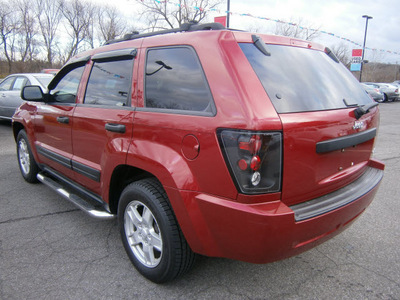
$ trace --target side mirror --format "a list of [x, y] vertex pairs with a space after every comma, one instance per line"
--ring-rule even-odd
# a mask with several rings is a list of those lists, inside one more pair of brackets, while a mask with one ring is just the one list
[[25, 86], [21, 91], [21, 97], [23, 100], [30, 101], [44, 102], [45, 101], [44, 94], [40, 86]]

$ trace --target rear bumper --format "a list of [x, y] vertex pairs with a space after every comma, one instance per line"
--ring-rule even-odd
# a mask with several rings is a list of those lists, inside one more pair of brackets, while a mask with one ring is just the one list
[[312, 218], [323, 214], [339, 208], [359, 199], [380, 183], [383, 177], [383, 170], [371, 167], [367, 167], [367, 169], [362, 176], [353, 182], [339, 190], [318, 198], [305, 202], [291, 206], [289, 207], [295, 212], [295, 219], [297, 222]]
[[[171, 201], [182, 229], [193, 251], [208, 256], [222, 257], [255, 263], [265, 263], [275, 261], [296, 255], [313, 247], [331, 238], [342, 231], [368, 207], [376, 193], [383, 174], [384, 165], [372, 160], [368, 171], [359, 179], [338, 191], [320, 198], [308, 201], [308, 205], [302, 205], [303, 212], [299, 213], [299, 207], [289, 207], [280, 201], [252, 204], [239, 203], [213, 196], [188, 191], [166, 190], [175, 200]], [[176, 201], [177, 197], [181, 198], [185, 207], [181, 207]], [[322, 210], [323, 205], [317, 205], [321, 201], [331, 208]], [[326, 199], [337, 199], [338, 205], [333, 202]], [[362, 186], [362, 193], [357, 189]]]

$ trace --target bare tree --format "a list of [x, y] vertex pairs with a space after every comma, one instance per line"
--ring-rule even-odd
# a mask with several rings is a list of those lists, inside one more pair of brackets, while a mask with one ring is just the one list
[[58, 29], [61, 20], [62, 15], [61, 8], [64, 0], [59, 1], [49, 0], [36, 0], [37, 10], [37, 19], [39, 23], [40, 30], [44, 44], [47, 54], [47, 60], [50, 65], [52, 65], [55, 53], [55, 46]]
[[147, 1], [137, 0], [135, 1], [143, 7], [143, 14], [147, 19], [150, 26], [151, 30], [160, 29], [173, 28], [181, 26], [183, 23], [193, 21], [200, 22], [206, 18], [208, 11], [219, 5], [223, 1], [217, 0], [179, 0], [177, 4], [172, 4], [167, 1]]
[[12, 64], [15, 60], [16, 48], [16, 40], [19, 23], [13, 16], [15, 13], [11, 7], [4, 1], [0, 1], [0, 28], [1, 42], [2, 46], [8, 65], [9, 73], [13, 72], [12, 71]]
[[98, 21], [99, 39], [101, 43], [110, 40], [114, 39], [118, 36], [123, 34], [124, 30], [126, 27], [126, 22], [125, 22], [115, 6], [111, 6], [107, 5], [108, 6], [103, 6], [99, 8], [98, 18], [97, 21]]
[[306, 22], [301, 18], [295, 19], [291, 18], [290, 22], [278, 22], [276, 25], [275, 34], [279, 35], [292, 37], [301, 39], [311, 41], [316, 38], [320, 35], [320, 26], [317, 28], [313, 28], [312, 29], [313, 25]]
[[86, 41], [91, 49], [92, 49], [100, 45], [95, 45], [96, 39], [96, 31], [95, 27], [96, 23], [96, 15], [98, 15], [99, 14], [100, 6], [95, 5], [87, 2], [86, 4], [86, 8], [87, 10], [86, 15], [88, 22], [88, 24], [86, 30]]
[[32, 61], [34, 56], [37, 43], [35, 37], [38, 33], [36, 20], [34, 12], [31, 7], [32, 5], [29, 0], [20, 0], [17, 2], [18, 16], [19, 14], [20, 25], [18, 29], [19, 39], [18, 43], [21, 62], [25, 62], [27, 60]]
[[83, 46], [85, 41], [89, 41], [89, 44], [93, 45], [93, 38], [92, 29], [94, 13], [94, 6], [91, 2], [87, 2], [80, 0], [69, 0], [61, 4], [62, 12], [66, 21], [66, 28], [67, 32], [70, 37], [70, 42], [67, 47], [66, 52], [65, 61], [69, 60], [72, 56], [76, 55], [79, 51], [84, 50]]
[[370, 62], [370, 63], [365, 64], [363, 68], [363, 81], [370, 82], [389, 82], [389, 83], [397, 79], [399, 79], [398, 75], [400, 71], [399, 69], [400, 69], [399, 65], [395, 64], [391, 64], [374, 62]]
[[340, 42], [340, 43], [332, 45], [330, 48], [331, 50], [336, 56], [345, 66], [349, 67], [351, 60], [349, 47], [343, 42]]

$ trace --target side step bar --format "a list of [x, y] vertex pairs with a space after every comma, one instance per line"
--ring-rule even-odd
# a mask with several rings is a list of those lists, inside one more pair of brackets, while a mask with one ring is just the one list
[[112, 219], [116, 217], [115, 215], [108, 212], [100, 207], [97, 207], [89, 203], [83, 198], [78, 195], [68, 191], [61, 185], [55, 181], [51, 178], [42, 173], [37, 174], [37, 179], [41, 182], [49, 187], [83, 211], [92, 217], [105, 220], [106, 219]]

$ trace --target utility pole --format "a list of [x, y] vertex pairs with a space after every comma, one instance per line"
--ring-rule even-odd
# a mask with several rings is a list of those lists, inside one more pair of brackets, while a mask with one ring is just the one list
[[230, 26], [230, 0], [227, 0], [227, 28], [231, 27]]
[[362, 78], [362, 72], [364, 61], [364, 57], [366, 41], [367, 32], [368, 22], [369, 19], [373, 19], [373, 17], [372, 16], [364, 15], [361, 17], [366, 18], [366, 22], [364, 38], [363, 48], [362, 55], [361, 65], [359, 81], [361, 82]]

